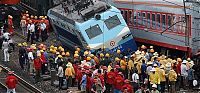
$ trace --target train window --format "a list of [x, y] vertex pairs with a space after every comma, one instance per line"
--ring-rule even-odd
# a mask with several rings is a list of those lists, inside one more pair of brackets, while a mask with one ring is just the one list
[[160, 29], [160, 14], [157, 14], [156, 16], [157, 24], [157, 28]]
[[142, 23], [145, 27], [146, 25], [146, 13], [144, 11], [142, 14]]
[[121, 14], [123, 15], [123, 10], [121, 10]]
[[155, 14], [152, 14], [152, 26], [155, 30], [156, 26], [155, 18], [156, 20], [155, 15]]
[[166, 28], [166, 16], [164, 15], [162, 15], [162, 30], [165, 30]]
[[137, 13], [137, 25], [142, 25], [141, 14], [141, 12], [139, 10]]
[[98, 24], [93, 26], [92, 26], [89, 28], [85, 30], [89, 38], [90, 39], [91, 39], [103, 33]]
[[[167, 17], [168, 21], [168, 26], [169, 28], [172, 24], [172, 19], [171, 15], [168, 15], [168, 19]], [[171, 31], [172, 28], [171, 28], [169, 29], [167, 30], [170, 31]]]
[[128, 17], [130, 25], [131, 24], [133, 23], [132, 18], [132, 11], [129, 11], [129, 16]]
[[175, 24], [177, 19], [176, 20], [176, 16], [173, 16], [173, 22], [172, 20], [174, 27], [173, 25], [173, 31], [176, 32], [177, 31], [176, 26], [177, 25], [174, 25]]
[[134, 27], [137, 23], [137, 18], [136, 20], [137, 16], [137, 12], [135, 11], [134, 10], [133, 16], [134, 20], [133, 18], [134, 22]]
[[[185, 33], [186, 24], [187, 20], [186, 22], [181, 22], [182, 24], [182, 33]], [[185, 20], [185, 16], [182, 16], [182, 20]]]
[[150, 17], [150, 13], [147, 13], [147, 27], [150, 28], [150, 24], [151, 22]]
[[104, 21], [106, 25], [109, 30], [121, 24], [121, 23], [118, 17], [117, 16], [116, 14], [115, 16], [113, 16], [109, 18]]
[[128, 11], [125, 11], [124, 16], [125, 21], [127, 24], [128, 20], [127, 19]]

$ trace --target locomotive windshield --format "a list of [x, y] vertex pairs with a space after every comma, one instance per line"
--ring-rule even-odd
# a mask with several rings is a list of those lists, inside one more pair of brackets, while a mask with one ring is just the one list
[[109, 30], [121, 24], [121, 23], [118, 17], [117, 16], [116, 14], [115, 16], [113, 16], [109, 18], [104, 21], [106, 25]]
[[91, 39], [101, 34], [102, 34], [102, 30], [100, 28], [98, 24], [96, 25], [95, 25], [85, 30], [89, 38], [90, 39]]

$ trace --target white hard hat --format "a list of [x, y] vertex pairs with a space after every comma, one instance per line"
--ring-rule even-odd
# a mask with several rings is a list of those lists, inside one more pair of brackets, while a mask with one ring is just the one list
[[187, 63], [187, 60], [183, 60], [182, 64], [183, 63]]
[[154, 84], [153, 83], [152, 88], [157, 88], [157, 86], [158, 85]]

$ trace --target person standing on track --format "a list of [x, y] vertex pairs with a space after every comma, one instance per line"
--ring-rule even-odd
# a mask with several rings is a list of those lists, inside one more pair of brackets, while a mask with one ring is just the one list
[[8, 40], [6, 39], [3, 41], [2, 48], [4, 55], [4, 62], [9, 62], [9, 56], [10, 56], [8, 52], [9, 46]]
[[10, 92], [15, 93], [16, 93], [15, 88], [16, 90], [16, 86], [18, 82], [17, 78], [13, 75], [13, 72], [8, 72], [8, 75], [6, 79], [7, 91], [7, 93], [12, 93]]
[[11, 35], [14, 33], [14, 28], [12, 19], [14, 18], [10, 15], [8, 15], [8, 30]]
[[46, 24], [45, 25], [44, 20], [41, 20], [41, 25], [40, 23], [41, 27], [41, 36], [42, 42], [45, 42], [48, 37], [47, 33]]

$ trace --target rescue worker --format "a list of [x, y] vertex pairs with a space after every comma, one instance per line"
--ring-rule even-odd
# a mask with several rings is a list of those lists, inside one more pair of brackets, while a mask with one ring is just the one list
[[26, 20], [26, 16], [23, 16], [20, 22], [20, 26], [22, 31], [23, 36], [27, 35], [26, 34], [26, 24], [27, 24]]
[[138, 90], [139, 86], [139, 76], [137, 70], [135, 70], [134, 72], [133, 70], [132, 78], [133, 84], [134, 92]]
[[161, 65], [159, 73], [160, 77], [160, 83], [161, 89], [161, 93], [164, 93], [165, 91], [166, 77], [165, 79], [166, 73], [165, 75], [164, 65]]
[[81, 81], [80, 80], [81, 89], [81, 93], [85, 93], [86, 91], [86, 84], [87, 78], [85, 70], [82, 70], [83, 75]]
[[71, 67], [73, 66], [69, 64], [65, 65], [68, 67], [65, 69], [65, 74], [67, 82], [67, 88], [72, 86], [72, 81], [73, 83], [72, 78], [74, 75], [75, 77], [75, 72], [73, 67]]
[[114, 87], [113, 86], [115, 78], [116, 74], [115, 76], [114, 69], [111, 69], [110, 72], [107, 73], [106, 87], [106, 93], [113, 93], [114, 91]]
[[10, 15], [8, 15], [8, 30], [11, 35], [14, 33], [14, 28], [12, 19], [14, 18]]
[[32, 45], [33, 43], [33, 42], [35, 39], [35, 25], [32, 21], [29, 29], [30, 31], [31, 43]]
[[10, 61], [9, 56], [10, 58], [9, 51], [9, 43], [7, 39], [6, 38], [3, 42], [2, 46], [4, 57], [4, 62], [9, 62]]
[[39, 54], [41, 53], [37, 54], [37, 58], [34, 59], [34, 65], [36, 72], [35, 81], [36, 83], [40, 81], [40, 74], [42, 61], [41, 58], [41, 54]]
[[28, 50], [28, 54], [29, 64], [29, 73], [32, 74], [33, 74], [34, 70], [34, 64], [33, 59], [34, 61], [33, 51], [32, 53], [33, 49], [31, 48], [26, 49]]
[[45, 42], [48, 37], [47, 33], [48, 34], [47, 32], [46, 25], [44, 22], [44, 20], [41, 20], [40, 28], [41, 26], [40, 30], [41, 28], [41, 36], [42, 42]]
[[124, 82], [123, 75], [120, 71], [116, 77], [115, 76], [114, 85], [114, 93], [122, 93], [122, 90], [121, 92], [122, 88]]
[[[157, 91], [157, 86], [158, 85], [154, 84], [153, 83], [151, 93], [159, 93], [158, 89]], [[174, 93], [173, 91], [172, 93]]]
[[62, 89], [63, 83], [64, 70], [63, 69], [63, 63], [62, 62], [60, 63], [59, 64], [57, 76], [59, 77], [59, 90]]
[[177, 58], [178, 65], [177, 63], [176, 68], [177, 78], [176, 85], [176, 89], [179, 90], [181, 86], [179, 86], [181, 83], [181, 69], [182, 59], [181, 58]]
[[8, 76], [6, 78], [6, 82], [5, 80], [7, 88], [7, 93], [12, 93], [10, 92], [15, 93], [16, 93], [15, 88], [16, 90], [16, 85], [18, 84], [18, 80], [17, 79], [13, 74], [13, 72], [8, 72]]
[[36, 22], [35, 25], [35, 39], [37, 43], [39, 40], [40, 31], [41, 31], [40, 27], [40, 23], [38, 22]]
[[18, 53], [19, 57], [19, 63], [22, 70], [24, 70], [24, 66], [26, 53], [25, 46], [23, 46], [25, 43], [23, 45], [20, 43], [18, 44], [19, 50], [19, 55]]
[[175, 83], [176, 83], [177, 76], [176, 72], [172, 69], [169, 71], [168, 78], [169, 76], [170, 89], [170, 93], [175, 93], [176, 91]]
[[[30, 29], [32, 22], [32, 20], [27, 20], [29, 21], [27, 25], [27, 42], [29, 42], [31, 34], [31, 29]], [[32, 27], [32, 29], [33, 29], [33, 28]]]
[[133, 88], [130, 83], [131, 82], [127, 79], [123, 82], [125, 83], [122, 87], [122, 92], [130, 93], [134, 93]]
[[187, 61], [185, 60], [184, 59], [181, 65], [181, 70], [182, 84], [184, 89], [186, 89], [187, 82], [188, 72], [187, 73], [188, 69], [186, 65]]
[[149, 76], [149, 81], [152, 86], [154, 84], [159, 85], [160, 83], [160, 78], [158, 73], [157, 73], [155, 68], [152, 68], [151, 72]]

